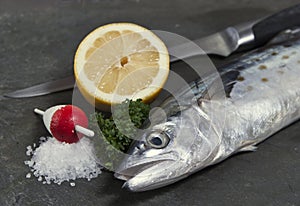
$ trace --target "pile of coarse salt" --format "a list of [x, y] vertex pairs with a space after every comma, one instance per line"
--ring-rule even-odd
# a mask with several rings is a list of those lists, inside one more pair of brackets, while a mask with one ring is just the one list
[[[27, 147], [26, 155], [31, 156], [31, 160], [24, 161], [31, 169], [31, 171], [36, 178], [44, 184], [56, 183], [60, 185], [63, 181], [69, 181], [71, 186], [75, 186], [74, 180], [78, 178], [85, 178], [90, 181], [92, 178], [96, 178], [101, 172], [101, 166], [97, 162], [97, 158], [95, 157], [93, 143], [87, 138], [83, 137], [79, 142], [71, 144], [63, 143], [59, 141], [52, 137], [44, 138], [46, 137], [41, 137], [39, 147], [36, 147], [36, 144]], [[30, 178], [32, 173], [28, 173], [25, 178]]]

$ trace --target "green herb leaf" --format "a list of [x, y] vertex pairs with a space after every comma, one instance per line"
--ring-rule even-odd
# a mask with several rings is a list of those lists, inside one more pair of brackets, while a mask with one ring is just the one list
[[[100, 128], [102, 134], [96, 132], [97, 137], [94, 138], [104, 138], [109, 143], [104, 147], [98, 148], [98, 150], [105, 150], [104, 152], [108, 157], [109, 161], [103, 164], [108, 165], [112, 168], [115, 160], [115, 156], [116, 156], [112, 150], [112, 146], [119, 151], [123, 152], [127, 152], [133, 140], [124, 134], [117, 128], [116, 124], [124, 130], [128, 136], [135, 136], [137, 129], [141, 127], [146, 119], [148, 118], [150, 110], [150, 105], [143, 103], [141, 99], [135, 101], [126, 99], [125, 101], [118, 105], [114, 106], [114, 120], [112, 116], [106, 117], [103, 113], [99, 112], [94, 113], [90, 117], [90, 128]], [[127, 121], [128, 113], [131, 121]], [[97, 132], [99, 129], [95, 129]], [[103, 154], [103, 151], [100, 152]]]

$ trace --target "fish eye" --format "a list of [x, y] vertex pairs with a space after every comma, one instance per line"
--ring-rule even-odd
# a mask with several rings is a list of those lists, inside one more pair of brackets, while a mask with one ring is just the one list
[[154, 148], [157, 148], [158, 149], [166, 147], [169, 142], [169, 137], [163, 132], [154, 132], [150, 134], [149, 134], [146, 139], [146, 140], [148, 144], [149, 145]]

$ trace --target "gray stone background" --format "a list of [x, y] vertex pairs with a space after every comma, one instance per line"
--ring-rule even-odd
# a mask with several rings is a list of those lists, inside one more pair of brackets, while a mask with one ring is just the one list
[[[35, 178], [26, 179], [25, 175], [29, 172], [29, 168], [22, 163], [29, 158], [25, 154], [26, 146], [38, 141], [39, 137], [48, 134], [43, 125], [41, 118], [33, 114], [32, 110], [36, 107], [44, 109], [54, 105], [72, 102], [72, 90], [45, 96], [25, 99], [7, 99], [1, 96], [0, 101], [1, 114], [0, 125], [0, 205], [175, 205], [300, 205], [300, 125], [299, 121], [278, 133], [260, 145], [257, 152], [240, 154], [227, 160], [222, 163], [199, 172], [184, 180], [165, 188], [143, 193], [131, 193], [121, 189], [122, 182], [113, 178], [112, 173], [104, 172], [97, 178], [89, 182], [85, 180], [76, 180], [76, 187], [70, 187], [68, 183], [60, 185], [44, 185]], [[114, 0], [94, 0], [90, 1], [78, 0], [29, 1], [16, 0], [8, 1], [0, 0], [0, 69], [1, 73], [0, 95], [11, 91], [47, 81], [61, 78], [72, 74], [72, 65], [74, 54], [78, 45], [84, 36], [98, 26], [112, 22], [133, 22], [144, 26], [150, 29], [169, 31], [193, 39], [215, 32], [230, 25], [253, 19], [259, 18], [271, 13], [300, 2], [296, 0], [275, 1], [271, 0], [228, 0], [224, 1], [212, 0], [171, 1], [149, 0], [132, 0], [128, 1]], [[229, 60], [220, 58], [212, 58], [216, 64], [221, 64]], [[172, 69], [182, 70], [182, 63], [172, 64]]]

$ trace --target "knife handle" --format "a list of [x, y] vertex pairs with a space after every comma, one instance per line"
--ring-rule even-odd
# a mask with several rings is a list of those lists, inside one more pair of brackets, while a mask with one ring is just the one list
[[300, 26], [300, 4], [297, 4], [297, 5], [290, 7], [272, 15], [264, 19], [258, 23], [253, 26], [253, 31], [255, 38], [254, 42], [255, 46], [260, 46], [267, 42], [278, 33], [282, 31], [293, 27]]

